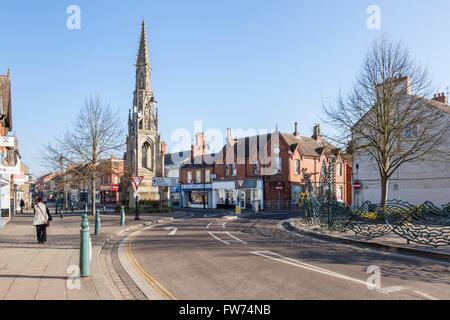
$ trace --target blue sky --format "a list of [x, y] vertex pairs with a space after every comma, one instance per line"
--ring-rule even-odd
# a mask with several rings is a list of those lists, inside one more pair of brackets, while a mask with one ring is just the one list
[[[450, 85], [450, 43], [448, 36], [450, 29], [450, 0], [416, 1], [370, 1], [230, 0], [226, 1], [204, 0], [152, 0], [106, 1], [102, 0], [14, 1], [0, 0], [1, 20], [0, 74], [5, 74], [10, 67], [12, 74], [13, 125], [18, 137], [23, 160], [35, 176], [44, 173], [40, 158], [41, 147], [63, 133], [89, 95], [100, 94], [102, 100], [120, 111], [125, 126], [134, 88], [134, 66], [142, 17], [146, 20], [152, 67], [152, 86], [160, 111], [160, 131], [170, 150], [177, 142], [169, 140], [173, 131], [182, 127], [192, 132], [194, 120], [203, 120], [203, 129], [216, 128], [225, 133], [227, 127], [247, 129], [273, 129], [277, 124], [280, 131], [292, 133], [298, 120], [301, 135], [311, 135], [313, 126], [323, 118], [322, 104], [336, 97], [341, 89], [345, 92], [354, 80], [366, 52], [374, 40], [384, 34], [403, 41], [415, 58], [428, 68], [435, 86], [443, 90]], [[381, 10], [381, 30], [369, 30], [366, 26], [368, 5], [378, 5]], [[68, 30], [66, 8], [77, 4], [81, 10], [81, 30]]]

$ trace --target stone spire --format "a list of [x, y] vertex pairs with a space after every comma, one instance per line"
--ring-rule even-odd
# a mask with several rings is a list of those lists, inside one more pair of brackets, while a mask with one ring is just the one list
[[140, 39], [139, 48], [137, 56], [136, 66], [150, 66], [149, 54], [148, 50], [147, 39], [145, 28], [145, 22], [143, 19], [142, 23], [141, 34]]

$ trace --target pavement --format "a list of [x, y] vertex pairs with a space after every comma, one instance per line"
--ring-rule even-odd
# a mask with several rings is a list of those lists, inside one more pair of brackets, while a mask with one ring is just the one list
[[170, 215], [141, 215], [141, 221], [134, 221], [134, 215], [127, 215], [126, 227], [120, 227], [120, 215], [101, 215], [101, 235], [94, 236], [94, 218], [89, 216], [92, 246], [91, 277], [79, 278], [79, 287], [76, 278], [79, 258], [81, 214], [67, 214], [63, 219], [53, 214], [53, 220], [47, 231], [47, 244], [38, 244], [36, 240], [36, 232], [33, 224], [33, 214], [29, 212], [21, 215], [14, 216], [4, 228], [0, 230], [0, 300], [103, 300], [114, 299], [113, 293], [100, 269], [99, 256], [101, 249], [108, 241], [121, 232], [153, 223], [170, 219]]

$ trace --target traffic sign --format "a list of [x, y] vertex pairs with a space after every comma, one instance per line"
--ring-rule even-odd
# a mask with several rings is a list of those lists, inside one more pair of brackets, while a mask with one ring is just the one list
[[355, 181], [353, 185], [354, 189], [355, 190], [360, 190], [361, 188], [361, 183], [358, 181], [356, 181], [356, 183]]
[[139, 189], [139, 186], [141, 183], [144, 177], [142, 176], [133, 176], [132, 179], [137, 189], [138, 187]]
[[282, 184], [279, 183], [278, 185], [277, 183], [276, 190], [280, 192], [281, 190], [282, 192], [283, 188]]
[[0, 136], [0, 146], [3, 147], [14, 147], [14, 137], [2, 136]]
[[239, 187], [240, 189], [242, 187], [245, 181], [246, 180], [236, 180]]
[[162, 178], [156, 177], [152, 180], [154, 188], [155, 187], [177, 187], [179, 183], [179, 179], [177, 178]]

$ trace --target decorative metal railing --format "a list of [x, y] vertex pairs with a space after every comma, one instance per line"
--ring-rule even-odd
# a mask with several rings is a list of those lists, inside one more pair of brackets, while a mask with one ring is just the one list
[[369, 238], [381, 237], [393, 232], [408, 241], [436, 247], [450, 245], [450, 204], [444, 205], [441, 210], [430, 202], [426, 202], [419, 206], [398, 200], [389, 200], [384, 206], [366, 202], [359, 208], [352, 208], [346, 203], [336, 201], [331, 184], [330, 173], [331, 169], [322, 168], [320, 184], [315, 190], [308, 175], [306, 181], [308, 193], [308, 198], [303, 199], [304, 216], [305, 222], [309, 225], [318, 225], [323, 228], [343, 232], [352, 231], [356, 234]]

